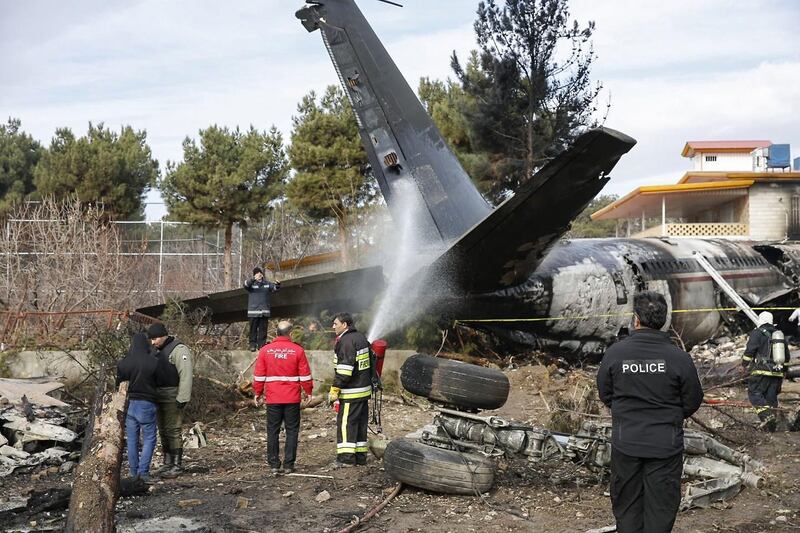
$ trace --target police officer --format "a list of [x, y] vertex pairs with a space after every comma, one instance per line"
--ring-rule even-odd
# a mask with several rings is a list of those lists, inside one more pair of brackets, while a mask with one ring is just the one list
[[680, 504], [680, 482], [683, 460], [683, 421], [694, 413], [702, 402], [703, 394], [694, 363], [688, 354], [671, 343], [668, 333], [660, 331], [667, 319], [667, 304], [662, 294], [646, 290], [634, 296], [634, 330], [629, 337], [611, 346], [604, 355], [597, 378], [600, 399], [612, 410], [611, 496], [613, 511], [619, 533], [638, 532], [656, 533], [671, 531]]
[[334, 380], [328, 398], [329, 402], [340, 400], [340, 406], [337, 417], [337, 456], [333, 468], [366, 464], [368, 421], [368, 401], [372, 393], [372, 377], [370, 357], [370, 345], [365, 336], [354, 328], [352, 315], [345, 313], [337, 313], [333, 321], [333, 329], [337, 336], [334, 349]]
[[248, 293], [248, 309], [247, 313], [250, 327], [249, 338], [249, 350], [254, 351], [259, 350], [266, 342], [268, 319], [271, 313], [270, 306], [270, 293], [280, 290], [280, 282], [272, 282], [267, 280], [264, 276], [263, 270], [259, 267], [253, 268], [253, 277], [245, 281], [244, 288]]
[[170, 336], [165, 325], [161, 323], [155, 323], [149, 326], [147, 333], [151, 343], [157, 350], [158, 366], [157, 370], [159, 384], [157, 390], [157, 420], [164, 458], [164, 463], [155, 473], [162, 478], [175, 478], [183, 472], [182, 461], [183, 455], [182, 432], [183, 410], [191, 398], [193, 379], [193, 358], [190, 349], [177, 338]]
[[741, 362], [749, 373], [747, 384], [749, 400], [761, 422], [761, 428], [772, 433], [776, 430], [777, 422], [774, 409], [778, 407], [778, 398], [784, 377], [785, 365], [773, 362], [772, 351], [772, 336], [777, 329], [773, 324], [773, 316], [770, 312], [764, 311], [759, 314], [758, 319], [759, 326], [750, 333]]

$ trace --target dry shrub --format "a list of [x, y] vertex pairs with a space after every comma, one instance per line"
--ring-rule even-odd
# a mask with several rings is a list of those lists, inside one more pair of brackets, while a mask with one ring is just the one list
[[595, 377], [577, 370], [570, 373], [566, 379], [566, 386], [554, 395], [550, 403], [551, 412], [548, 427], [552, 430], [567, 433], [576, 433], [581, 427], [588, 415], [596, 415], [600, 413]]

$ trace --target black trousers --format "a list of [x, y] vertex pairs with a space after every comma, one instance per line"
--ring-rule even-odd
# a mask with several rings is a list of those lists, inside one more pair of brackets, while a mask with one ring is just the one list
[[775, 411], [772, 409], [778, 407], [778, 395], [781, 389], [783, 381], [783, 377], [757, 375], [749, 376], [747, 383], [748, 399], [762, 422], [767, 422], [775, 419]]
[[249, 343], [251, 347], [254, 346], [259, 350], [266, 342], [268, 317], [249, 317], [249, 324], [250, 328], [249, 333]]
[[611, 491], [612, 507], [619, 533], [666, 533], [671, 531], [675, 521], [681, 498], [680, 483], [683, 461], [683, 453], [665, 458], [641, 458], [628, 456], [612, 448], [611, 463]]
[[369, 416], [369, 404], [368, 399], [354, 402], [342, 402], [337, 417], [337, 461], [352, 464], [366, 464], [366, 455], [368, 451], [367, 439]]
[[283, 467], [288, 468], [294, 468], [296, 457], [300, 423], [300, 404], [267, 404], [267, 459], [271, 468], [281, 468], [279, 435], [282, 424], [285, 429], [285, 445]]

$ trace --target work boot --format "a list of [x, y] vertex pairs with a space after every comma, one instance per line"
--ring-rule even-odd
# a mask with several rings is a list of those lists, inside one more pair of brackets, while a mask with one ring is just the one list
[[183, 449], [181, 448], [173, 450], [173, 463], [172, 467], [161, 474], [162, 479], [172, 479], [177, 477], [183, 473], [182, 460]]
[[759, 427], [763, 431], [771, 433], [775, 432], [777, 428], [777, 421], [774, 416], [770, 416], [762, 421]]
[[164, 452], [164, 461], [162, 465], [154, 471], [153, 470], [152, 475], [156, 476], [160, 476], [165, 472], [171, 469], [174, 465], [174, 455], [170, 452]]

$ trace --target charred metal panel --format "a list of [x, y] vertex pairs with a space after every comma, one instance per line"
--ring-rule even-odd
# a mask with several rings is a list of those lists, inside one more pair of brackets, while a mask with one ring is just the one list
[[775, 266], [783, 272], [789, 279], [795, 288], [800, 286], [800, 244], [796, 243], [786, 244], [777, 244], [758, 244], [753, 246], [769, 263]]
[[[319, 30], [341, 82], [356, 115], [362, 140], [375, 176], [391, 211], [397, 209], [393, 197], [393, 182], [406, 180], [415, 184], [422, 200], [428, 207], [430, 218], [420, 221], [420, 225], [428, 224], [422, 233], [432, 241], [448, 242], [457, 238], [488, 214], [491, 210], [444, 141], [441, 135], [353, 0], [316, 0], [296, 13], [307, 31]], [[385, 157], [394, 152], [388, 163]]]

